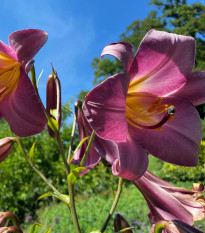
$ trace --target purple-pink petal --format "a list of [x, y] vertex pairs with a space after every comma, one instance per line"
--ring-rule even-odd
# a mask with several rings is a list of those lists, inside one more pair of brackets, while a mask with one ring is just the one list
[[14, 51], [8, 46], [1, 41], [0, 42], [0, 52], [4, 53], [5, 54], [13, 59], [17, 61], [18, 60], [16, 55], [15, 51]]
[[191, 103], [195, 106], [205, 103], [205, 71], [199, 71], [195, 72], [191, 72], [187, 77], [187, 81], [185, 85], [175, 93], [175, 96], [188, 99]]
[[163, 188], [150, 181], [150, 180], [146, 178], [146, 172], [145, 175], [140, 178], [139, 180], [135, 180], [134, 183], [139, 190], [141, 191], [149, 205], [151, 212], [154, 222], [155, 222], [162, 219], [169, 219], [167, 220], [178, 219], [186, 222], [189, 224], [193, 225], [193, 217], [191, 213], [175, 198], [171, 195]]
[[120, 42], [118, 43], [112, 43], [105, 47], [102, 52], [101, 57], [102, 59], [104, 56], [105, 55], [112, 55], [116, 57], [122, 64], [125, 72], [128, 72], [132, 64], [133, 58], [132, 50], [133, 48], [129, 43], [125, 42]]
[[127, 179], [130, 180], [138, 179], [139, 178], [144, 174], [147, 169], [148, 165], [148, 158], [147, 153], [142, 146], [138, 144], [135, 140], [128, 135], [126, 142], [121, 142], [117, 143], [119, 151], [119, 158], [115, 160], [115, 161], [112, 166], [112, 168], [113, 174]]
[[47, 119], [44, 113], [43, 107], [31, 83], [29, 78], [21, 68], [20, 80], [17, 87], [15, 91], [10, 93], [5, 96], [1, 102], [0, 109], [0, 115], [2, 115], [8, 123], [10, 127], [12, 132], [21, 137], [25, 137], [33, 135], [41, 132], [45, 127], [47, 123]]
[[[163, 96], [168, 94], [174, 92], [184, 85], [186, 80], [185, 75], [192, 71], [194, 66], [195, 54], [195, 42], [193, 38], [155, 30], [150, 30], [146, 35], [142, 41], [137, 52], [135, 57], [130, 71], [131, 79], [131, 83], [135, 83], [137, 89], [138, 89], [142, 92], [148, 92], [159, 96]], [[133, 91], [135, 91], [133, 86]]]
[[121, 73], [113, 76], [109, 78], [102, 83], [93, 89], [85, 98], [85, 102], [83, 106], [83, 110], [86, 117], [89, 123], [98, 136], [108, 140], [119, 141], [125, 141], [127, 137], [128, 128], [127, 127], [127, 123], [125, 115], [125, 108], [127, 91], [129, 83], [129, 75], [126, 73]]
[[32, 62], [33, 58], [40, 49], [45, 43], [46, 42], [48, 37], [46, 33], [44, 31], [35, 29], [28, 29], [26, 30], [16, 31], [9, 35], [9, 44], [12, 50], [15, 51], [18, 58], [18, 61], [25, 67], [23, 68], [29, 67], [29, 63]]
[[171, 163], [183, 166], [196, 166], [198, 161], [198, 156], [202, 134], [201, 120], [197, 111], [192, 104], [188, 101], [184, 99], [171, 97], [163, 100], [162, 104], [174, 105], [176, 109], [175, 118], [171, 120], [166, 122], [162, 127], [162, 129], [156, 130], [143, 129], [139, 129], [132, 127], [131, 133], [134, 138], [150, 153], [158, 158]]

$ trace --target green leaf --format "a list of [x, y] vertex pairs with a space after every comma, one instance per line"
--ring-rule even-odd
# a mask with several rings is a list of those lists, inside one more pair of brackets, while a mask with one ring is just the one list
[[72, 159], [75, 154], [85, 141], [89, 139], [89, 135], [88, 137], [83, 138], [78, 145], [75, 150], [72, 156], [71, 157], [70, 161], [69, 162], [70, 165], [72, 161]]
[[89, 232], [92, 233], [101, 233], [101, 231], [100, 230], [96, 230], [96, 231]]
[[[34, 223], [31, 227], [29, 233], [37, 233], [41, 227], [45, 227], [47, 226], [38, 223]], [[43, 233], [51, 233], [52, 226], [51, 226]]]
[[44, 233], [51, 233], [52, 227], [51, 225]]
[[37, 87], [38, 89], [40, 79], [44, 71], [45, 70], [42, 70], [38, 78], [37, 83]]
[[86, 168], [84, 167], [78, 167], [74, 169], [73, 169], [71, 173], [69, 174], [67, 178], [70, 183], [73, 184], [74, 184], [80, 173], [84, 171]]
[[33, 223], [30, 229], [29, 233], [37, 233], [38, 231], [43, 225], [42, 225], [38, 223], [34, 223], [34, 225]]
[[54, 193], [50, 192], [48, 192], [40, 196], [37, 200], [38, 201], [43, 198], [52, 196], [63, 202], [67, 205], [70, 203], [70, 199], [68, 195], [62, 194], [62, 195], [67, 201], [67, 202], [58, 195]]
[[70, 109], [66, 106], [61, 106], [70, 113], [73, 114], [72, 110]]
[[58, 123], [56, 120], [50, 117], [50, 119], [48, 121], [48, 125], [54, 132], [58, 131], [59, 128]]
[[37, 140], [35, 140], [29, 152], [29, 158], [33, 166], [34, 163], [33, 161], [34, 159], [34, 151]]
[[51, 108], [50, 113], [55, 119], [57, 119], [58, 115], [57, 109], [52, 109]]

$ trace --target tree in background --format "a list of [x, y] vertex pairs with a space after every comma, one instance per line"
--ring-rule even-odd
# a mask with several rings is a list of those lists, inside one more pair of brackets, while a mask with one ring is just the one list
[[[120, 41], [124, 41], [128, 42], [133, 45], [134, 52], [136, 52], [140, 42], [147, 32], [151, 29], [161, 30], [194, 37], [196, 41], [196, 63], [195, 70], [205, 70], [205, 5], [200, 3], [195, 3], [191, 5], [187, 4], [186, 0], [153, 0], [149, 3], [156, 6], [158, 10], [154, 10], [150, 12], [144, 20], [135, 20], [132, 24], [127, 27], [126, 31], [120, 35]], [[120, 63], [116, 60], [108, 58], [101, 60], [98, 58], [94, 58], [91, 65], [94, 70], [94, 75], [93, 86], [98, 84], [108, 77], [113, 75], [122, 71], [122, 67]], [[205, 118], [205, 105], [197, 106], [197, 108], [200, 114], [201, 118]], [[82, 100], [88, 92], [83, 90], [77, 97]]]

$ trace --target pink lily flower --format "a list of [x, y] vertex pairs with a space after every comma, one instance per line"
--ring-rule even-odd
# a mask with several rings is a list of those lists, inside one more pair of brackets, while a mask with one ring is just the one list
[[[159, 221], [156, 225], [158, 224], [162, 226], [165, 230], [161, 231], [164, 233], [204, 233], [200, 231], [192, 226], [189, 225], [183, 222], [178, 220], [168, 221], [162, 220], [164, 221]], [[153, 231], [151, 232], [154, 232], [154, 228]], [[160, 230], [159, 232], [161, 232]]]
[[47, 123], [47, 120], [41, 103], [27, 74], [32, 66], [33, 64], [33, 58], [35, 55], [47, 40], [47, 35], [44, 31], [32, 29], [18, 31], [9, 35], [9, 47], [0, 40], [0, 120], [3, 116], [10, 126], [12, 132], [21, 137], [24, 137], [36, 134], [42, 131], [45, 127]]
[[[193, 105], [201, 104], [205, 102], [205, 72], [191, 72], [194, 66], [195, 54], [195, 43], [194, 38], [155, 30], [151, 30], [146, 35], [142, 41], [134, 58], [132, 54], [132, 46], [125, 42], [114, 43], [107, 46], [103, 49], [102, 57], [107, 54], [112, 55], [121, 61], [124, 71], [109, 78], [97, 86], [86, 96], [83, 108], [84, 113], [91, 127], [99, 137], [119, 143], [123, 143], [123, 150], [120, 150], [120, 157], [124, 159], [124, 168], [131, 166], [136, 178], [142, 176], [147, 169], [148, 159], [147, 152], [148, 152], [160, 159], [174, 164], [186, 166], [196, 166], [198, 161], [198, 156], [202, 134], [201, 120], [198, 113]], [[117, 166], [123, 166], [121, 161]], [[131, 153], [127, 153], [128, 149]]]
[[[87, 157], [83, 166], [86, 167], [92, 168], [99, 163], [102, 156], [112, 167], [112, 172], [114, 175], [122, 177], [126, 179], [131, 180], [136, 179], [135, 168], [137, 166], [132, 164], [132, 160], [126, 162], [126, 157], [121, 155], [128, 153], [134, 153], [134, 149], [136, 153], [139, 149], [132, 145], [132, 139], [129, 140], [130, 146], [126, 152], [127, 148], [124, 143], [117, 143], [113, 141], [105, 140], [96, 135], [93, 142]], [[92, 132], [92, 128], [85, 117], [84, 113], [82, 110], [82, 104], [80, 101], [76, 101], [76, 107], [78, 108], [77, 119], [79, 135], [79, 141], [86, 137], [90, 136]], [[88, 144], [88, 140], [83, 143], [83, 144], [73, 157], [72, 163], [79, 165], [82, 159]], [[141, 175], [144, 171], [142, 170], [138, 171]], [[81, 175], [86, 173], [89, 170], [85, 170]], [[140, 163], [141, 161], [135, 160], [136, 163]]]
[[204, 197], [201, 192], [205, 191], [203, 185], [195, 184], [193, 186], [193, 191], [182, 188], [176, 187], [170, 184], [159, 178], [147, 170], [144, 175], [140, 179], [133, 181], [133, 182], [143, 195], [147, 203], [150, 210], [149, 218], [151, 223], [153, 224], [151, 232], [155, 232], [153, 230], [156, 222], [163, 220], [180, 220], [190, 225], [193, 225], [195, 221], [202, 220], [205, 216], [204, 210], [205, 202]]

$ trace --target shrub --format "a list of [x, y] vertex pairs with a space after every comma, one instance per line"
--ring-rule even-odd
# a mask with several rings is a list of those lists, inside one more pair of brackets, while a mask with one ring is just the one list
[[196, 167], [184, 167], [173, 165], [174, 164], [164, 163], [160, 175], [162, 178], [172, 182], [183, 181], [200, 182], [204, 182], [205, 178], [205, 143], [204, 139], [201, 143], [201, 147], [200, 149], [198, 166]]

